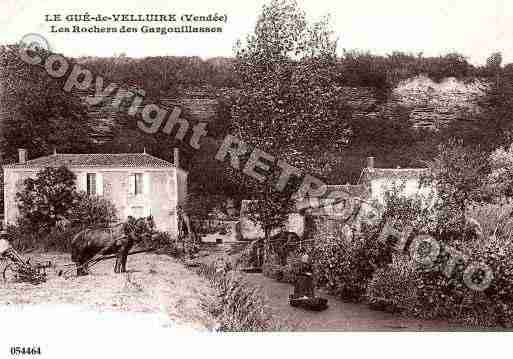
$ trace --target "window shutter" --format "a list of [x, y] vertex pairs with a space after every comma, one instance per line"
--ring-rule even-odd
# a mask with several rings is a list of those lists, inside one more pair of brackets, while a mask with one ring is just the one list
[[135, 174], [131, 174], [130, 176], [129, 174], [129, 194], [135, 195]]
[[146, 195], [150, 193], [150, 177], [149, 173], [146, 172], [142, 174], [142, 192], [145, 196]]
[[87, 173], [85, 172], [81, 172], [78, 176], [78, 189], [81, 191], [87, 191]]
[[97, 173], [96, 176], [96, 193], [98, 196], [102, 196], [103, 194], [103, 177], [102, 173]]

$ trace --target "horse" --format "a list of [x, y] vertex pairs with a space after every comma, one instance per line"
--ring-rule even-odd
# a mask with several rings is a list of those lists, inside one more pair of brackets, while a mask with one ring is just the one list
[[136, 219], [130, 216], [127, 221], [108, 228], [88, 228], [83, 230], [76, 234], [72, 240], [71, 245], [72, 250], [71, 257], [77, 268], [77, 276], [88, 275], [88, 263], [96, 256], [117, 254], [116, 262], [114, 268], [114, 273], [121, 273], [126, 272], [126, 263], [128, 254], [134, 244], [142, 240], [152, 238], [154, 223], [152, 217]]

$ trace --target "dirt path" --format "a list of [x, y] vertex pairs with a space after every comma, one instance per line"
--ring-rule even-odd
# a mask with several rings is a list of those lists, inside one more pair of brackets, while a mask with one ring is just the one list
[[463, 329], [443, 322], [415, 320], [401, 317], [397, 315], [373, 310], [364, 304], [346, 303], [324, 293], [318, 293], [329, 300], [329, 308], [321, 312], [315, 312], [293, 307], [288, 304], [288, 296], [292, 291], [292, 285], [285, 283], [281, 283], [258, 274], [245, 274], [246, 278], [250, 283], [260, 286], [267, 297], [273, 314], [282, 321], [285, 330], [298, 331], [408, 331], [430, 330], [442, 331]]
[[50, 261], [58, 267], [47, 270], [49, 280], [39, 285], [23, 283], [0, 282], [0, 307], [13, 306], [67, 305], [99, 312], [108, 311], [138, 313], [160, 313], [169, 319], [170, 323], [190, 325], [200, 330], [211, 329], [215, 323], [214, 318], [202, 307], [202, 301], [214, 294], [208, 282], [186, 268], [180, 263], [169, 256], [152, 254], [139, 254], [129, 257], [127, 265], [128, 273], [117, 274], [113, 272], [114, 260], [108, 260], [100, 263], [91, 270], [91, 275], [80, 277], [72, 276], [68, 279], [58, 276], [56, 272], [63, 264], [71, 262], [68, 254], [53, 253], [28, 254], [23, 257], [42, 262]]

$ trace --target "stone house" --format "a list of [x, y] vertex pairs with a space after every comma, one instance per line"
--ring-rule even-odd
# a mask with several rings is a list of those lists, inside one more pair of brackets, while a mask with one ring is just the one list
[[[360, 179], [356, 185], [327, 185], [325, 193], [322, 198], [307, 198], [305, 203], [298, 203], [298, 207], [307, 210], [289, 214], [289, 219], [284, 228], [302, 236], [312, 224], [317, 228], [322, 225], [325, 231], [330, 232], [342, 222], [349, 218], [351, 225], [358, 227], [360, 218], [371, 213], [376, 202], [383, 204], [385, 192], [395, 185], [402, 186], [402, 194], [406, 196], [413, 196], [419, 194], [427, 197], [434, 191], [432, 187], [426, 186], [420, 186], [421, 177], [429, 172], [427, 168], [375, 168], [373, 157], [367, 157], [367, 166], [362, 169]], [[259, 225], [248, 219], [246, 215], [246, 208], [250, 200], [244, 200], [241, 206], [241, 234], [243, 239], [254, 239], [263, 237], [263, 232]], [[306, 224], [307, 216], [310, 224]]]
[[119, 220], [125, 220], [129, 215], [139, 217], [152, 215], [159, 230], [166, 231], [173, 235], [177, 235], [177, 206], [185, 202], [187, 194], [187, 172], [178, 166], [178, 151], [175, 149], [175, 164], [145, 153], [103, 154], [54, 154], [33, 159], [26, 160], [26, 150], [19, 150], [19, 159], [18, 163], [3, 165], [4, 181], [4, 219], [6, 223], [14, 223], [19, 214], [16, 199], [16, 193], [22, 190], [23, 182], [26, 178], [35, 177], [37, 172], [47, 167], [54, 167], [67, 166], [77, 177], [77, 189], [92, 195], [102, 196], [110, 200], [116, 207]]
[[376, 168], [374, 165], [374, 157], [367, 157], [367, 166], [363, 169], [359, 183], [367, 187], [369, 195], [368, 199], [383, 203], [385, 192], [394, 186], [402, 186], [402, 194], [406, 196], [422, 195], [427, 197], [434, 189], [428, 186], [421, 186], [420, 181], [423, 175], [428, 175], [428, 168]]

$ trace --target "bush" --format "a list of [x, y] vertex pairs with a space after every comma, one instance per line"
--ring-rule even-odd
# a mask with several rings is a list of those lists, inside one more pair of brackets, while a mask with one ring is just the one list
[[392, 263], [389, 265], [378, 269], [369, 283], [366, 292], [366, 296], [369, 304], [374, 308], [392, 312], [415, 312], [414, 306], [417, 299], [417, 292], [416, 281], [418, 274], [415, 270], [415, 266], [411, 259], [402, 256], [394, 256]]
[[25, 224], [38, 229], [42, 228], [48, 230], [55, 226], [57, 222], [67, 217], [71, 208], [75, 202], [76, 190], [75, 180], [76, 176], [67, 168], [62, 166], [58, 168], [48, 167], [38, 172], [35, 179], [29, 178], [24, 180], [24, 189], [16, 195], [21, 216], [25, 219]]
[[95, 226], [102, 227], [108, 227], [117, 221], [117, 211], [113, 203], [107, 199], [97, 196], [91, 196], [84, 192], [80, 192], [76, 194], [76, 198], [70, 210], [70, 214], [66, 217], [73, 227], [91, 227]]
[[136, 246], [145, 249], [156, 249], [156, 253], [161, 254], [166, 254], [175, 258], [177, 258], [183, 255], [183, 250], [177, 247], [175, 239], [168, 232], [156, 231], [151, 238], [146, 239], [146, 237], [140, 242]]
[[513, 238], [513, 222], [512, 218], [513, 212], [513, 204], [508, 201], [500, 201], [499, 203], [479, 204], [472, 204], [467, 211], [467, 218], [471, 219], [474, 222], [478, 223], [482, 238], [496, 237]]
[[[425, 319], [446, 319], [470, 326], [483, 327], [503, 326], [511, 328], [513, 323], [513, 245], [510, 226], [509, 211], [500, 211], [500, 205], [484, 205], [479, 208], [475, 207], [471, 212], [474, 217], [484, 221], [480, 227], [482, 235], [471, 241], [467, 239], [451, 242], [451, 247], [467, 257], [457, 260], [450, 274], [445, 273], [450, 258], [457, 259], [449, 250], [448, 245], [439, 240], [440, 252], [432, 266], [428, 267], [402, 257], [396, 258], [388, 268], [376, 272], [367, 289], [367, 296], [371, 304], [392, 310], [400, 310], [406, 314]], [[493, 279], [489, 287], [481, 292], [468, 287], [464, 279], [464, 272], [470, 263], [483, 263], [489, 266], [493, 274]], [[478, 272], [478, 277], [483, 275]]]
[[116, 210], [114, 205], [106, 199], [88, 195], [83, 192], [73, 194], [75, 199], [67, 211], [65, 216], [59, 216], [59, 220], [54, 223], [50, 226], [46, 224], [41, 226], [35, 226], [35, 220], [31, 216], [27, 217], [21, 217], [16, 225], [11, 225], [7, 227], [9, 239], [14, 247], [20, 251], [24, 251], [36, 249], [46, 251], [58, 251], [69, 252], [72, 238], [81, 230], [87, 227], [107, 227], [113, 224], [116, 219]]
[[6, 228], [7, 235], [7, 239], [10, 243], [17, 251], [22, 252], [35, 249], [36, 245], [40, 244], [40, 235], [36, 232], [29, 228], [20, 224], [16, 225], [9, 224]]
[[23, 223], [19, 223], [16, 225], [8, 225], [6, 229], [8, 238], [8, 240], [17, 251], [22, 252], [33, 250], [69, 252], [72, 238], [81, 230], [79, 228], [68, 226], [57, 226], [50, 229], [50, 231], [44, 230], [36, 231], [29, 225]]
[[364, 297], [368, 283], [372, 278], [374, 271], [389, 261], [390, 247], [379, 242], [375, 226], [369, 226], [365, 231], [352, 239], [346, 238], [342, 232], [318, 238], [310, 252], [310, 256], [314, 267], [315, 276], [318, 286], [324, 287], [332, 294], [346, 300], [355, 301], [361, 301]]
[[225, 261], [217, 261], [210, 264], [201, 264], [198, 270], [198, 274], [208, 279], [215, 290], [217, 295], [216, 300], [206, 304], [210, 313], [216, 317], [219, 322], [219, 331], [268, 331], [277, 329], [264, 298], [261, 294], [259, 289], [246, 283], [241, 275], [236, 272], [231, 270], [231, 265]]

